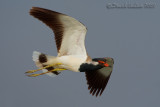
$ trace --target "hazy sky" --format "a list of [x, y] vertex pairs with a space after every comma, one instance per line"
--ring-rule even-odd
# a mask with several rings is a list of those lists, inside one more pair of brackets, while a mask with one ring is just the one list
[[[160, 63], [160, 0], [136, 0], [132, 1], [128, 0], [0, 0], [0, 64], [1, 68], [0, 81], [0, 107], [76, 107], [160, 107], [160, 69], [159, 71]], [[115, 61], [114, 69], [106, 89], [104, 91], [102, 96], [97, 98], [90, 95], [87, 89], [86, 79], [84, 73], [76, 73], [69, 71], [65, 71], [58, 76], [54, 78], [45, 75], [34, 78], [27, 77], [23, 74], [28, 70], [35, 69], [37, 68], [32, 60], [32, 52], [35, 50], [51, 55], [56, 56], [57, 52], [52, 31], [43, 23], [29, 15], [29, 11], [32, 6], [36, 6], [46, 8], [66, 14], [75, 18], [85, 24], [88, 29], [85, 45], [88, 53], [92, 58], [99, 57], [113, 57]], [[119, 8], [125, 4], [135, 6], [143, 6], [140, 8]], [[152, 6], [154, 8], [145, 8], [146, 4]], [[109, 10], [106, 6], [113, 6]], [[121, 6], [118, 8], [113, 8], [117, 6]]]

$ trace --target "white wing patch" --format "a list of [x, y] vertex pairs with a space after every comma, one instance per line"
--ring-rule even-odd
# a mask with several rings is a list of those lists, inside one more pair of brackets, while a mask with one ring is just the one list
[[78, 55], [87, 56], [87, 55], [84, 42], [85, 41], [85, 37], [87, 30], [85, 26], [77, 20], [72, 17], [66, 15], [61, 13], [57, 12], [42, 8], [37, 7], [33, 7], [30, 11], [30, 15], [35, 16], [33, 17], [37, 18], [43, 22], [50, 27], [53, 31], [55, 35], [56, 44], [57, 46], [58, 56], [71, 55]]
[[83, 55], [87, 56], [85, 46], [84, 40], [85, 42], [85, 36], [87, 31], [85, 26], [75, 19], [71, 17], [64, 15], [62, 16], [64, 17], [59, 17], [61, 22], [62, 22], [64, 29], [64, 31], [62, 41], [61, 47], [59, 51], [58, 56], [67, 55]]

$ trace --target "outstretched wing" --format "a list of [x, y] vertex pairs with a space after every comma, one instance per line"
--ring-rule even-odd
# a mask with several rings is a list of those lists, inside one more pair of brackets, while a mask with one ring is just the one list
[[71, 17], [64, 14], [53, 11], [50, 10], [37, 7], [33, 7], [30, 11], [30, 15], [35, 16], [33, 17], [37, 18], [43, 22], [50, 27], [53, 31], [55, 35], [56, 44], [58, 53], [58, 56], [69, 55], [87, 55], [86, 52], [85, 45], [84, 40], [85, 42], [85, 36], [87, 31], [85, 26], [81, 23], [75, 19]]
[[86, 78], [88, 86], [89, 91], [90, 89], [90, 94], [98, 96], [99, 95], [100, 97], [103, 92], [108, 82], [112, 72], [113, 66], [113, 59], [109, 59], [110, 61], [109, 63], [108, 61], [109, 67], [104, 67], [96, 71], [85, 72], [86, 74]]

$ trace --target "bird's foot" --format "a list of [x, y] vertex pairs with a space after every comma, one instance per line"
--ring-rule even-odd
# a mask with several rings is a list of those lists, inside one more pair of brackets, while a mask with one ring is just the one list
[[52, 72], [56, 71], [60, 71], [65, 70], [67, 69], [62, 69], [56, 68], [58, 69], [55, 69], [45, 72], [37, 74], [31, 74], [26, 76], [33, 77], [40, 76], [41, 75]]
[[[59, 65], [62, 65], [62, 63], [56, 63], [58, 64], [54, 64], [48, 65], [39, 69], [33, 70], [32, 70], [25, 72], [25, 74], [32, 73], [45, 69], [51, 67]], [[65, 70], [67, 69], [59, 68], [58, 68], [45, 72], [37, 74], [32, 74], [26, 76], [32, 77], [35, 77], [41, 75], [52, 72], [56, 71], [60, 71]]]

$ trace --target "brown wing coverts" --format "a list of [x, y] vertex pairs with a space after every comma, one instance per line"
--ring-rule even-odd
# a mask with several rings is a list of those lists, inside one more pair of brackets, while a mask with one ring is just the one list
[[62, 41], [63, 36], [64, 28], [62, 24], [59, 19], [60, 14], [61, 15], [65, 15], [54, 11], [52, 11], [50, 10], [37, 7], [32, 7], [32, 9], [30, 11], [30, 15], [35, 16], [33, 17], [37, 18], [43, 22], [50, 27], [53, 31], [55, 35], [56, 44], [57, 46], [57, 50], [59, 51]]

